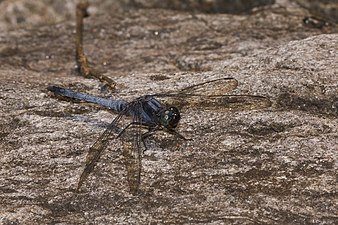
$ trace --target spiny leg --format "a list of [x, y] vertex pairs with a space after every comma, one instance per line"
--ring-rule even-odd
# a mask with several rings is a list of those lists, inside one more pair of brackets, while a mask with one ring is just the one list
[[140, 127], [141, 128], [149, 128], [149, 125], [142, 123], [134, 121], [130, 123], [125, 127], [121, 130], [117, 137], [118, 138], [128, 129], [134, 126], [135, 125]]
[[[120, 131], [117, 137], [118, 138], [128, 129], [133, 128], [131, 127], [136, 126], [142, 128], [149, 128], [149, 125], [144, 124], [134, 121], [130, 123]], [[145, 142], [145, 138], [149, 136], [150, 136], [156, 131], [152, 131], [151, 130], [152, 134], [146, 135], [144, 138], [144, 134], [146, 134], [150, 132], [150, 131], [149, 131], [141, 135], [141, 140], [144, 146], [145, 150], [143, 152], [147, 150], [147, 147]], [[155, 129], [158, 130], [160, 129]]]

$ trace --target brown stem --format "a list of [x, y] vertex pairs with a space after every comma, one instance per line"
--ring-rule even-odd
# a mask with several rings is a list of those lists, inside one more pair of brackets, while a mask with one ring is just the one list
[[76, 34], [75, 38], [76, 50], [76, 62], [79, 68], [79, 70], [82, 76], [89, 78], [95, 78], [107, 84], [111, 89], [115, 89], [116, 84], [113, 80], [106, 76], [96, 71], [92, 68], [89, 65], [89, 63], [87, 57], [84, 52], [83, 47], [83, 18], [88, 16], [87, 9], [89, 5], [90, 4], [86, 1], [84, 2], [80, 2], [76, 7]]

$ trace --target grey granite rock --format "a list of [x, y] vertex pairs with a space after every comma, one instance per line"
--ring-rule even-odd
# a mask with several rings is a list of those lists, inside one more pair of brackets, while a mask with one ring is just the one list
[[[273, 5], [247, 15], [239, 15], [190, 13], [158, 9], [139, 9], [112, 15], [96, 13], [85, 20], [84, 48], [92, 65], [117, 82], [117, 91], [111, 94], [98, 81], [81, 77], [74, 72], [74, 20], [53, 25], [14, 29], [0, 35], [0, 220], [2, 224], [147, 224], [167, 223], [175, 224], [337, 224], [338, 218], [337, 176], [338, 164], [338, 97], [338, 42], [337, 27], [332, 24], [319, 29], [304, 26], [302, 20], [309, 13], [294, 5], [290, 8]], [[97, 106], [56, 99], [47, 92], [46, 87], [51, 83], [102, 96], [130, 100], [141, 95], [174, 89], [218, 77], [235, 77], [239, 82], [239, 87], [231, 94], [257, 94], [269, 97], [274, 104], [269, 108], [251, 110], [201, 111], [186, 111], [177, 130], [194, 141], [183, 142], [160, 133], [149, 140], [149, 150], [144, 153], [141, 187], [141, 193], [135, 197], [129, 193], [120, 141], [113, 140], [79, 194], [74, 192], [88, 150], [115, 115]]]

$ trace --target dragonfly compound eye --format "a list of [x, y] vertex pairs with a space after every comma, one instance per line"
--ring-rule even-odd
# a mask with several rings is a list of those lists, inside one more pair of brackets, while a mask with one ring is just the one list
[[179, 110], [175, 107], [170, 107], [166, 109], [161, 113], [161, 124], [165, 127], [171, 129], [169, 128], [174, 128], [177, 126], [180, 119], [180, 115]]

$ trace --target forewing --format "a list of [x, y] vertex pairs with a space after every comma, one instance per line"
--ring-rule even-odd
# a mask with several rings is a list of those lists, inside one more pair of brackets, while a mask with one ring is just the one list
[[133, 126], [133, 128], [129, 129], [127, 133], [128, 137], [128, 140], [123, 140], [123, 154], [125, 158], [125, 164], [127, 172], [127, 179], [130, 191], [132, 194], [136, 194], [138, 192], [140, 184], [141, 168], [141, 135], [138, 131], [136, 132], [135, 130], [141, 130]]
[[90, 148], [88, 153], [86, 157], [86, 160], [85, 167], [80, 177], [77, 188], [78, 192], [84, 182], [88, 177], [89, 175], [93, 170], [99, 159], [102, 154], [103, 150], [106, 148], [109, 141], [109, 138], [112, 132], [118, 130], [117, 126], [116, 126], [118, 122], [122, 117], [124, 115], [124, 111], [123, 111], [112, 121], [104, 132], [96, 141]]
[[195, 85], [182, 89], [177, 92], [169, 92], [164, 94], [154, 95], [160, 98], [164, 97], [169, 97], [170, 101], [167, 101], [163, 98], [163, 101], [170, 105], [175, 106], [181, 110], [188, 108], [192, 108], [202, 110], [224, 111], [235, 110], [255, 109], [268, 107], [272, 104], [268, 99], [262, 96], [250, 95], [227, 95], [227, 93], [237, 88], [238, 84], [237, 80], [233, 78], [222, 78], [214, 80], [208, 81]]
[[237, 88], [238, 84], [237, 80], [233, 78], [219, 78], [221, 79], [217, 79], [209, 81], [208, 81], [194, 85], [181, 89], [181, 90], [177, 92], [182, 95], [188, 95], [209, 96], [224, 95], [229, 92]]
[[203, 96], [200, 98], [193, 97], [188, 100], [190, 103], [186, 106], [202, 110], [225, 111], [236, 111], [249, 110], [266, 108], [271, 106], [271, 101], [267, 98], [262, 96], [254, 95], [224, 95], [222, 96], [209, 96], [207, 97]]
[[[125, 164], [127, 172], [127, 179], [130, 191], [132, 194], [136, 194], [139, 189], [141, 178], [140, 179], [141, 174], [141, 170], [142, 164], [141, 166], [142, 143], [142, 135], [141, 131], [142, 129], [141, 116], [141, 112], [137, 110], [141, 108], [136, 107], [134, 111], [134, 115], [133, 124], [129, 127], [125, 131], [121, 138], [123, 142], [123, 154], [125, 158]], [[143, 107], [140, 103], [137, 107]]]

